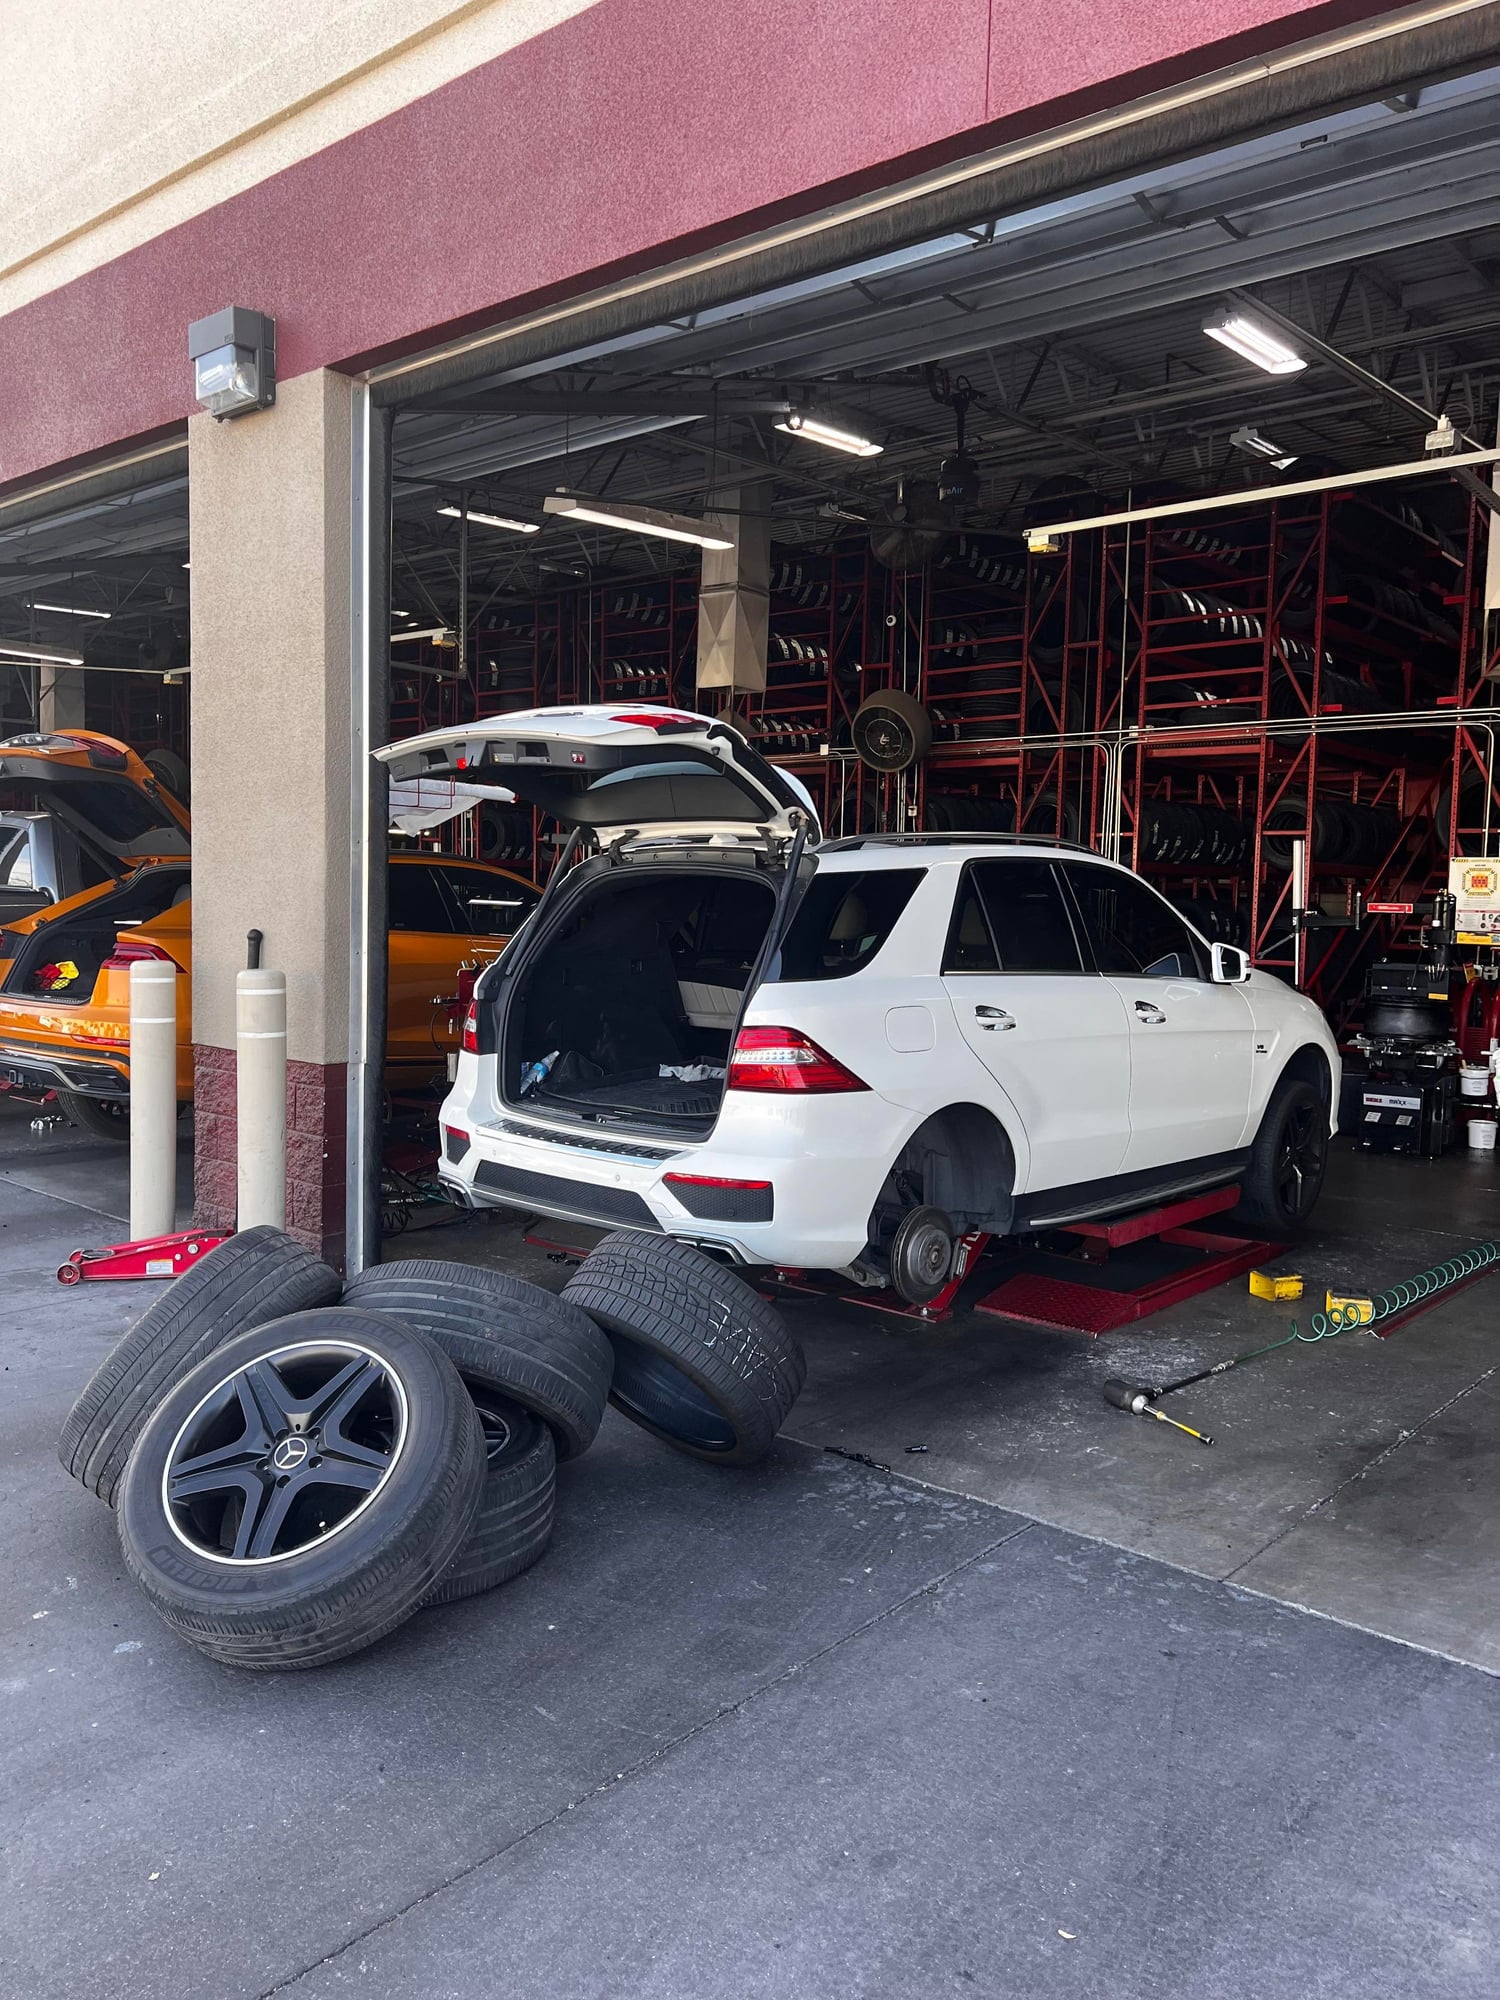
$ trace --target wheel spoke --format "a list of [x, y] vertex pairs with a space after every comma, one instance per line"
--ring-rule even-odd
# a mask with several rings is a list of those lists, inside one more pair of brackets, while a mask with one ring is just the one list
[[323, 1431], [323, 1454], [326, 1459], [335, 1459], [343, 1463], [370, 1468], [379, 1473], [384, 1472], [391, 1464], [391, 1454], [347, 1438], [340, 1431]]
[[265, 1489], [265, 1481], [255, 1468], [254, 1461], [230, 1467], [203, 1468], [197, 1471], [180, 1470], [168, 1476], [168, 1498], [173, 1505], [180, 1505], [196, 1496], [227, 1495], [237, 1491], [243, 1494], [246, 1512], [252, 1514], [258, 1511]]
[[308, 1425], [335, 1432], [370, 1387], [382, 1378], [384, 1371], [380, 1364], [361, 1354], [328, 1381], [306, 1407]]
[[368, 1492], [377, 1486], [388, 1468], [389, 1460], [376, 1453], [366, 1453], [364, 1448], [340, 1446], [331, 1449], [325, 1445], [321, 1466], [308, 1482]]
[[260, 1422], [269, 1438], [293, 1427], [294, 1417], [301, 1416], [301, 1406], [292, 1395], [274, 1364], [266, 1359], [247, 1364], [238, 1380], [236, 1387], [242, 1387], [242, 1402], [246, 1392], [252, 1399]]
[[248, 1506], [241, 1522], [233, 1553], [237, 1557], [264, 1557], [272, 1554], [277, 1536], [300, 1490], [299, 1484], [290, 1482], [285, 1485], [273, 1486], [265, 1490], [262, 1505], [253, 1517]]

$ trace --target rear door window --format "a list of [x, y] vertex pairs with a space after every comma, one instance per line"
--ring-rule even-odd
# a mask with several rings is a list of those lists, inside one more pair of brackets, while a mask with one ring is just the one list
[[1067, 862], [1063, 869], [1073, 890], [1099, 971], [1107, 975], [1195, 979], [1208, 978], [1207, 952], [1183, 920], [1161, 897], [1133, 875], [1102, 867]]
[[868, 966], [881, 950], [926, 872], [916, 868], [849, 871], [818, 871], [798, 906], [770, 977], [785, 982], [825, 980], [850, 976]]
[[519, 928], [539, 900], [539, 892], [523, 882], [473, 869], [446, 867], [436, 872], [453, 906], [450, 921], [444, 926], [465, 935], [510, 937]]
[[426, 865], [394, 862], [389, 869], [388, 920], [391, 931], [423, 933], [452, 933], [454, 929], [453, 909], [433, 871]]
[[[1081, 974], [1085, 968], [1066, 900], [1052, 863], [1044, 859], [1017, 857], [973, 863], [968, 872], [984, 908], [999, 970], [1008, 973]], [[964, 913], [960, 910], [960, 941]]]

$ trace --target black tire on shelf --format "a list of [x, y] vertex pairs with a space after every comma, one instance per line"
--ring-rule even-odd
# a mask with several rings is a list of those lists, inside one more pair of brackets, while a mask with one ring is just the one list
[[543, 1419], [552, 1429], [559, 1459], [576, 1458], [593, 1443], [606, 1406], [613, 1364], [611, 1345], [579, 1305], [508, 1273], [439, 1260], [403, 1260], [368, 1269], [351, 1282], [344, 1293], [344, 1304], [394, 1314], [438, 1344], [470, 1385], [514, 1401]]
[[551, 1431], [543, 1421], [521, 1406], [466, 1382], [484, 1433], [486, 1468], [479, 1511], [469, 1535], [452, 1564], [424, 1601], [430, 1605], [449, 1603], [477, 1595], [515, 1578], [538, 1561], [550, 1542], [554, 1524], [556, 1454]]
[[90, 1136], [121, 1144], [128, 1144], [130, 1139], [130, 1115], [128, 1098], [94, 1098], [72, 1092], [58, 1091], [56, 1095], [57, 1104], [70, 1123]]
[[113, 1506], [129, 1452], [152, 1410], [173, 1385], [220, 1345], [269, 1321], [337, 1301], [342, 1283], [337, 1273], [282, 1231], [259, 1226], [229, 1238], [194, 1264], [142, 1313], [97, 1368], [71, 1408], [59, 1438], [58, 1455], [65, 1470]]
[[1329, 1139], [1329, 1109], [1324, 1094], [1305, 1081], [1285, 1077], [1272, 1094], [1252, 1145], [1250, 1159], [1241, 1179], [1241, 1199], [1234, 1213], [1235, 1219], [1280, 1236], [1293, 1236], [1305, 1225], [1318, 1199], [1325, 1170]]
[[888, 773], [903, 771], [927, 756], [933, 745], [933, 725], [926, 709], [912, 696], [899, 688], [874, 692], [861, 703], [852, 720], [852, 740], [858, 756], [869, 768]]
[[126, 1567], [155, 1610], [177, 1634], [220, 1663], [264, 1671], [312, 1668], [347, 1656], [383, 1638], [425, 1601], [459, 1555], [475, 1524], [486, 1478], [481, 1422], [456, 1370], [435, 1345], [388, 1315], [333, 1307], [289, 1316], [229, 1341], [180, 1381], [158, 1406], [137, 1440], [122, 1483], [118, 1523]]
[[671, 1238], [617, 1231], [603, 1239], [570, 1280], [562, 1297], [589, 1313], [609, 1337], [614, 1350], [614, 1377], [609, 1400], [620, 1412], [664, 1442], [697, 1457], [724, 1464], [748, 1465], [765, 1456], [805, 1380], [805, 1357], [776, 1310], [738, 1276], [691, 1247]]

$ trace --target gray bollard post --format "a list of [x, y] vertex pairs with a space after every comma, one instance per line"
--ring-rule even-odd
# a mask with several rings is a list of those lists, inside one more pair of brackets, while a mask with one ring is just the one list
[[236, 975], [238, 1230], [260, 1226], [285, 1227], [286, 1096], [286, 982], [284, 973], [258, 968]]
[[176, 1226], [177, 1041], [177, 969], [174, 963], [152, 960], [133, 962], [130, 967], [130, 1237], [133, 1242], [173, 1233]]

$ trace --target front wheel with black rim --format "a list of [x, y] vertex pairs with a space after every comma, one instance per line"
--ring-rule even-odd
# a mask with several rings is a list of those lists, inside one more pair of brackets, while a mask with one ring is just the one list
[[1249, 1164], [1241, 1178], [1241, 1199], [1234, 1218], [1279, 1236], [1292, 1236], [1306, 1224], [1317, 1201], [1326, 1167], [1329, 1138], [1328, 1108], [1323, 1094], [1305, 1081], [1286, 1080], [1274, 1092], [1252, 1146]]
[[601, 1240], [566, 1286], [563, 1297], [588, 1313], [607, 1334], [615, 1355], [609, 1401], [626, 1417], [661, 1440], [691, 1455], [723, 1464], [748, 1465], [765, 1456], [803, 1384], [806, 1366], [800, 1349], [776, 1310], [739, 1277], [690, 1246], [670, 1238], [618, 1231]]
[[119, 1527], [126, 1566], [155, 1609], [176, 1633], [219, 1662], [260, 1670], [314, 1667], [359, 1651], [395, 1628], [440, 1584], [471, 1534], [480, 1508], [486, 1466], [483, 1428], [453, 1364], [423, 1336], [384, 1315], [337, 1307], [291, 1316], [226, 1343], [174, 1387], [157, 1407], [131, 1453], [120, 1494]]

